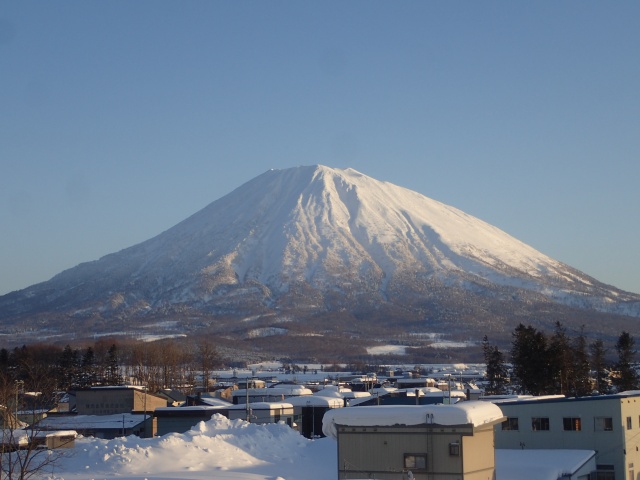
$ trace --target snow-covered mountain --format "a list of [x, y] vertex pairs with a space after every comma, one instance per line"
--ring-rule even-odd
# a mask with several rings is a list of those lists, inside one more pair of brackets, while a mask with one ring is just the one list
[[49, 281], [0, 297], [0, 317], [6, 325], [15, 319], [35, 319], [55, 312], [69, 318], [92, 318], [95, 325], [110, 318], [142, 319], [208, 317], [207, 326], [215, 325], [218, 317], [242, 319], [248, 331], [258, 318], [260, 328], [275, 328], [301, 319], [338, 312], [350, 312], [358, 318], [373, 317], [376, 311], [391, 319], [405, 318], [444, 328], [454, 315], [459, 323], [466, 315], [480, 321], [506, 317], [505, 310], [515, 312], [513, 318], [521, 320], [534, 313], [524, 306], [557, 305], [564, 314], [576, 308], [632, 317], [640, 317], [640, 297], [604, 284], [541, 253], [487, 223], [413, 191], [368, 177], [352, 169], [307, 166], [266, 172], [150, 240], [60, 273]]

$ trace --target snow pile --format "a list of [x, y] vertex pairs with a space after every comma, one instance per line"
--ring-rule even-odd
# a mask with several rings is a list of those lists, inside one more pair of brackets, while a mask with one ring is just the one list
[[98, 479], [118, 477], [122, 480], [137, 478], [188, 479], [221, 479], [272, 480], [276, 479], [297, 480], [322, 480], [335, 477], [337, 469], [336, 444], [329, 439], [308, 440], [284, 424], [255, 425], [239, 420], [231, 421], [221, 415], [216, 415], [208, 422], [201, 422], [186, 434], [172, 434], [152, 439], [143, 439], [133, 436], [108, 440], [79, 437], [69, 455], [65, 452], [55, 476], [56, 480]]
[[359, 426], [380, 426], [433, 424], [442, 425], [466, 425], [471, 424], [476, 427], [499, 421], [504, 418], [501, 409], [492, 403], [476, 401], [469, 401], [451, 405], [426, 405], [422, 406], [390, 405], [357, 407], [328, 411], [323, 418], [323, 433], [328, 437], [337, 438], [336, 425]]

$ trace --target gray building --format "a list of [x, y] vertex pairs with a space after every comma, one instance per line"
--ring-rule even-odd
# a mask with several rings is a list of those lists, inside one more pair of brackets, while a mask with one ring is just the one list
[[154, 411], [153, 418], [153, 436], [160, 436], [172, 433], [183, 433], [188, 431], [200, 422], [209, 420], [217, 413], [228, 416], [227, 410], [221, 406], [191, 406], [187, 407], [170, 407], [158, 408]]

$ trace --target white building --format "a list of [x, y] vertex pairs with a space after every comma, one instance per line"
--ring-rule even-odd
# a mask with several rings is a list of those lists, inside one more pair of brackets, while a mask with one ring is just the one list
[[497, 426], [495, 440], [497, 449], [574, 449], [595, 451], [596, 470], [591, 478], [599, 480], [636, 480], [640, 471], [640, 391], [610, 395], [570, 398], [559, 397], [506, 400], [496, 402], [507, 418], [502, 424]]

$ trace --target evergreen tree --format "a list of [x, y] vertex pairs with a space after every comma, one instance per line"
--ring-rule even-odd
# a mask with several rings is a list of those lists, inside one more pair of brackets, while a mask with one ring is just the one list
[[549, 341], [548, 350], [549, 372], [552, 385], [549, 393], [560, 394], [567, 394], [569, 390], [569, 385], [570, 381], [573, 377], [573, 353], [571, 345], [565, 329], [560, 322], [556, 322], [555, 326], [555, 330]]
[[79, 382], [80, 387], [89, 387], [95, 385], [97, 382], [97, 376], [95, 360], [95, 355], [92, 347], [88, 347], [84, 354], [82, 358], [80, 369]]
[[637, 389], [638, 385], [638, 375], [633, 365], [636, 352], [634, 348], [635, 342], [632, 336], [628, 332], [623, 331], [618, 339], [615, 347], [618, 355], [618, 360], [615, 367], [617, 371], [617, 375], [614, 379], [614, 383], [617, 388], [618, 392]]
[[595, 377], [595, 390], [601, 394], [606, 394], [610, 392], [610, 385], [606, 359], [606, 350], [603, 341], [600, 339], [595, 339], [590, 346], [590, 365]]
[[505, 393], [505, 386], [508, 378], [508, 374], [503, 353], [499, 350], [497, 346], [489, 344], [488, 338], [485, 334], [483, 338], [483, 349], [486, 368], [486, 376], [489, 383], [486, 389], [486, 393], [492, 395], [499, 395]]
[[119, 360], [118, 357], [117, 348], [115, 344], [112, 344], [107, 353], [105, 373], [105, 385], [116, 386], [122, 383], [120, 372]]
[[513, 337], [511, 353], [511, 361], [513, 369], [513, 373], [519, 382], [521, 393], [525, 394], [540, 395], [548, 393], [549, 389], [549, 367], [547, 345], [547, 341], [545, 335], [531, 326], [526, 326], [519, 324], [512, 335]]
[[66, 345], [61, 354], [58, 363], [58, 377], [59, 387], [63, 390], [67, 390], [78, 386], [78, 369], [79, 365], [78, 361], [79, 351], [72, 349], [70, 345]]
[[593, 389], [590, 373], [589, 357], [587, 351], [587, 344], [584, 332], [584, 325], [579, 334], [573, 341], [573, 372], [572, 381], [570, 384], [569, 394], [576, 397], [589, 395]]

